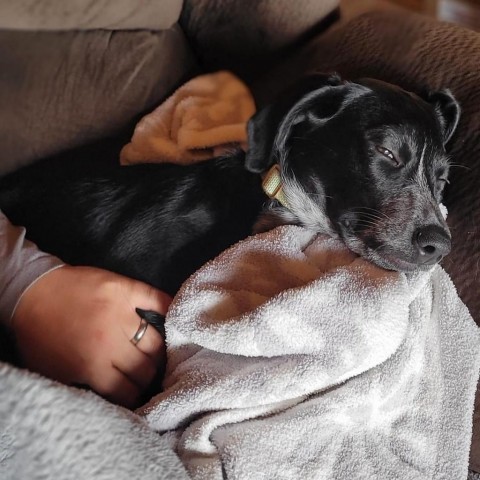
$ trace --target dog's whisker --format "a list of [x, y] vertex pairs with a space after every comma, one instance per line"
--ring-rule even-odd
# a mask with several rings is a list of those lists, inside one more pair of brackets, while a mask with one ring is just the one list
[[389, 218], [388, 215], [380, 211], [373, 208], [365, 207], [359, 207], [351, 209], [353, 212], [362, 214], [363, 215], [375, 215], [380, 217], [380, 216]]
[[312, 192], [304, 190], [304, 193], [308, 195], [315, 196], [324, 196], [324, 194], [319, 192]]
[[378, 229], [376, 225], [360, 225], [359, 224], [358, 229], [361, 230], [371, 233], [369, 234], [374, 234], [380, 232], [381, 230], [382, 229]]
[[388, 244], [384, 243], [383, 243], [376, 247], [377, 248], [372, 249], [372, 252], [377, 253], [378, 251], [379, 250], [384, 249], [388, 247]]
[[369, 212], [363, 212], [363, 210], [369, 210], [372, 212], [380, 215], [387, 218], [389, 220], [391, 220], [391, 218], [385, 213], [377, 209], [376, 209], [369, 207], [363, 206], [365, 207], [358, 207], [355, 209], [352, 210], [356, 211], [364, 215], [365, 215]]
[[362, 216], [357, 219], [356, 223], [363, 223], [380, 224], [384, 224], [384, 219], [382, 219], [378, 217], [368, 217]]
[[363, 223], [367, 223], [384, 228], [386, 227], [388, 223], [386, 219], [380, 217], [370, 216], [363, 216], [363, 215], [357, 219], [356, 222], [358, 224]]
[[321, 197], [327, 199], [333, 199], [334, 197], [330, 195], [326, 195], [322, 192], [313, 192], [305, 190], [303, 190], [303, 194], [304, 192], [307, 196], [308, 195], [316, 197]]
[[359, 222], [375, 224], [384, 222], [384, 219], [382, 219], [378, 217], [361, 217], [357, 219], [357, 223]]
[[385, 219], [379, 216], [371, 214], [366, 214], [362, 213], [360, 217], [360, 218], [374, 220], [385, 221]]
[[370, 228], [375, 231], [377, 232], [381, 232], [384, 228], [383, 224], [379, 222], [375, 222], [369, 221], [371, 222], [363, 221], [357, 221], [357, 226], [365, 228]]
[[458, 168], [462, 168], [471, 172], [472, 168], [464, 165], [452, 163], [449, 163], [449, 167], [452, 168], [450, 167]]

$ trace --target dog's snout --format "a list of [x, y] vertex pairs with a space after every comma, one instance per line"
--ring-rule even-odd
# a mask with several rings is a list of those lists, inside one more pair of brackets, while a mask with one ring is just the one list
[[413, 242], [418, 252], [418, 264], [432, 265], [438, 262], [451, 251], [451, 240], [447, 231], [442, 227], [435, 225], [429, 225], [416, 230], [413, 237]]

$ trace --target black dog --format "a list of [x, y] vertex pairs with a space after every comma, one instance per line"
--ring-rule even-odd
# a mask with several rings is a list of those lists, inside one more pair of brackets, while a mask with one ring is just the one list
[[[444, 147], [455, 130], [459, 116], [459, 105], [448, 91], [433, 93], [423, 99], [396, 86], [370, 79], [347, 83], [336, 76], [315, 75], [307, 78], [274, 104], [258, 112], [249, 122], [249, 149], [247, 154], [238, 153], [229, 158], [219, 158], [190, 166], [151, 164], [123, 167], [76, 161], [38, 164], [3, 178], [0, 183], [0, 207], [13, 223], [26, 226], [28, 236], [44, 250], [56, 254], [66, 262], [101, 267], [144, 281], [173, 294], [190, 274], [230, 245], [256, 231], [287, 223], [298, 224], [316, 231], [340, 236], [351, 250], [385, 268], [403, 271], [429, 267], [450, 251], [450, 233], [438, 207], [448, 173], [448, 161]], [[261, 176], [276, 163], [281, 180], [276, 199], [269, 199], [262, 190]]]

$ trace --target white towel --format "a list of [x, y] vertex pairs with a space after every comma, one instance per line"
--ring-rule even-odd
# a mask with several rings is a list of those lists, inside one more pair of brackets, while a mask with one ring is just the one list
[[438, 266], [429, 271], [406, 275], [380, 269], [347, 251], [341, 242], [294, 226], [286, 226], [250, 238], [232, 247], [194, 274], [181, 289], [169, 311], [166, 324], [169, 360], [164, 392], [153, 399], [139, 412], [156, 431], [176, 430], [178, 453], [193, 479], [342, 479], [463, 480], [467, 475], [474, 393], [480, 365], [480, 333], [445, 272]]

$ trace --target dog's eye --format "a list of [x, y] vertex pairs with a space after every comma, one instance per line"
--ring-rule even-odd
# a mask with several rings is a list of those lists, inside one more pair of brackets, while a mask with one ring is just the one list
[[385, 157], [392, 161], [393, 164], [397, 167], [401, 166], [402, 164], [395, 156], [390, 150], [382, 146], [377, 145], [376, 147], [375, 147], [377, 151]]

